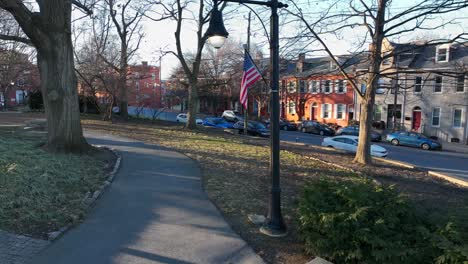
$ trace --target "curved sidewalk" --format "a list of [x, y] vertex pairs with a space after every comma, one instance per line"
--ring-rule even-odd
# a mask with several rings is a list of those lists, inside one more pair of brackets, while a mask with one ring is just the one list
[[72, 229], [33, 259], [32, 264], [115, 264], [166, 263], [264, 263], [238, 235], [234, 233], [214, 206], [208, 199], [202, 188], [200, 172], [196, 163], [182, 154], [133, 140], [91, 132], [86, 134], [89, 142], [114, 148], [122, 154], [122, 165], [113, 183], [98, 201], [84, 222]]

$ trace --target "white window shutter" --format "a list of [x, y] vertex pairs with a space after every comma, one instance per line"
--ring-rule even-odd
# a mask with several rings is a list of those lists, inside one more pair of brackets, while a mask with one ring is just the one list
[[347, 105], [345, 104], [343, 104], [343, 119], [347, 120], [346, 119], [348, 118]]
[[320, 117], [323, 118], [324, 118], [324, 114], [325, 104], [321, 104], [321, 110]]
[[343, 80], [344, 92], [345, 93], [347, 93], [347, 80]]
[[335, 80], [334, 84], [335, 86], [335, 93], [338, 93], [339, 91], [339, 80]]
[[318, 93], [321, 93], [322, 91], [322, 81], [320, 80], [318, 81], [317, 82], [317, 89]]
[[333, 107], [332, 111], [334, 119], [338, 119], [337, 118], [338, 106], [337, 108], [338, 104], [334, 104]]

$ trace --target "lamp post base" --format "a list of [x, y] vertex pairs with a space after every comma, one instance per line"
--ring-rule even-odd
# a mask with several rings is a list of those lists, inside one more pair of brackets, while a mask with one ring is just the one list
[[272, 237], [285, 237], [287, 234], [286, 228], [278, 228], [274, 226], [269, 225], [266, 223], [260, 228], [260, 232], [264, 234], [265, 235]]

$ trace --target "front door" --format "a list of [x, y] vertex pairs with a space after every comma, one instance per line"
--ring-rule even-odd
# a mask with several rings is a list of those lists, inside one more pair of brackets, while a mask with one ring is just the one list
[[415, 131], [419, 131], [421, 124], [421, 111], [417, 111], [415, 110], [413, 111], [412, 124], [412, 130]]
[[315, 105], [316, 106], [312, 106], [311, 109], [311, 120], [317, 120], [317, 106]]

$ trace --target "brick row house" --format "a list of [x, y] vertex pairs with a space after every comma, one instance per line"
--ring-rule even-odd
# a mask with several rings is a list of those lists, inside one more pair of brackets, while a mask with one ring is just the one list
[[129, 68], [129, 77], [127, 81], [127, 85], [129, 89], [128, 96], [128, 106], [142, 107], [159, 108], [163, 107], [164, 103], [163, 98], [164, 94], [164, 90], [161, 84], [160, 75], [160, 68], [156, 66], [150, 65], [145, 61], [138, 65], [131, 65]]
[[390, 73], [393, 69], [393, 74], [386, 76], [379, 81], [384, 88], [378, 90], [373, 120], [386, 122], [387, 128], [391, 129], [395, 126], [402, 130], [419, 132], [429, 136], [434, 136], [445, 142], [458, 142], [468, 144], [468, 43], [458, 43], [435, 46], [429, 46], [421, 42], [398, 44], [385, 40], [383, 53], [392, 53], [396, 54], [384, 61], [382, 67], [387, 67]]
[[0, 108], [8, 108], [26, 104], [29, 93], [40, 89], [40, 85], [39, 74], [37, 66], [30, 61], [28, 55], [20, 52], [9, 50], [4, 50], [0, 49]]
[[[344, 77], [339, 71], [337, 66], [330, 57], [323, 57], [306, 59], [304, 54], [301, 54], [297, 60], [295, 69], [283, 75], [281, 79], [282, 93], [282, 108], [281, 114], [282, 118], [293, 121], [310, 120], [315, 120], [324, 123], [340, 126], [347, 126], [350, 120], [354, 120], [355, 98], [353, 89]], [[360, 56], [338, 56], [338, 61], [348, 72], [351, 76], [355, 68], [359, 66]]]

